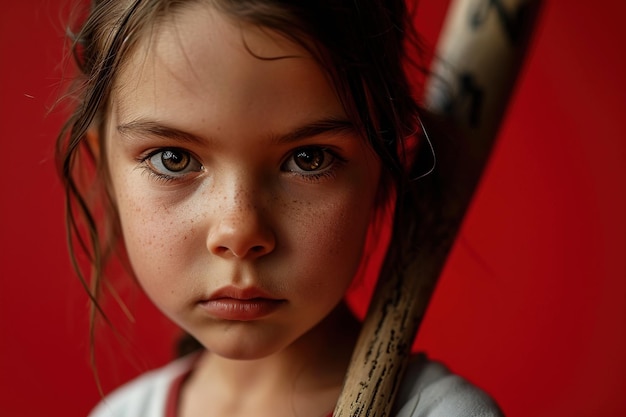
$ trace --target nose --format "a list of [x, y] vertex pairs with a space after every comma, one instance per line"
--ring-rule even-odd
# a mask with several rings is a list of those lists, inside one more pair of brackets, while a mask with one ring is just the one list
[[262, 209], [258, 207], [251, 198], [241, 198], [241, 192], [227, 204], [221, 205], [218, 209], [213, 224], [209, 231], [207, 239], [207, 248], [213, 254], [225, 258], [236, 258], [244, 260], [252, 260], [270, 253], [274, 250], [276, 243], [274, 231], [268, 222]]

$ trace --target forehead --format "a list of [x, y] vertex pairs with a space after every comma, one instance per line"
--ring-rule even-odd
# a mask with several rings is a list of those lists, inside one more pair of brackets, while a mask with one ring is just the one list
[[291, 114], [296, 117], [307, 117], [307, 113], [316, 112], [326, 113], [317, 116], [336, 116], [343, 113], [335, 92], [331, 87], [326, 74], [314, 58], [301, 46], [268, 29], [237, 22], [205, 4], [197, 3], [182, 8], [156, 24], [139, 43], [118, 75], [113, 95], [113, 106], [119, 118], [143, 117], [145, 112], [156, 118], [175, 118], [183, 124], [187, 119], [212, 118], [218, 120], [227, 113], [244, 116], [252, 111], [259, 120], [273, 120], [276, 111], [283, 111], [287, 108], [300, 109], [300, 114]]

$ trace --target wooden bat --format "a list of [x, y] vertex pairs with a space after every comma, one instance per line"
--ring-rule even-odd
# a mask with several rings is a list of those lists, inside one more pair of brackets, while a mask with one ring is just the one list
[[[436, 284], [488, 159], [527, 49], [529, 39], [540, 10], [540, 0], [453, 0], [438, 44], [430, 78], [427, 82], [425, 102], [428, 110], [454, 126], [459, 135], [430, 137], [436, 158], [436, 166], [432, 173], [422, 178], [402, 185], [398, 188], [391, 247], [388, 252], [345, 379], [343, 390], [333, 415], [337, 417], [382, 417], [389, 416], [407, 364], [414, 339]], [[421, 146], [419, 152], [430, 152], [429, 146]]]

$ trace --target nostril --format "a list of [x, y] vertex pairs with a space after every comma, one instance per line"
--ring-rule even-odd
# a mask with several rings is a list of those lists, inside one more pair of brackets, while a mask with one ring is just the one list
[[253, 246], [250, 250], [251, 252], [258, 253], [265, 251], [265, 247], [260, 245], [256, 245], [258, 246]]
[[214, 252], [219, 255], [223, 255], [230, 251], [229, 250], [227, 247], [223, 246], [219, 246], [215, 248]]
[[261, 255], [267, 252], [267, 248], [262, 245], [256, 245], [251, 247], [247, 250], [240, 250], [242, 251], [234, 250], [226, 246], [217, 246], [213, 251], [214, 254], [221, 256], [233, 256], [239, 258], [243, 258], [251, 254], [256, 255]]

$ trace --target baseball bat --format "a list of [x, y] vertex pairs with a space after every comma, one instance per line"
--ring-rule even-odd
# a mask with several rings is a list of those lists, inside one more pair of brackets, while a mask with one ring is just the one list
[[453, 0], [449, 7], [425, 90], [425, 106], [438, 119], [454, 127], [455, 135], [445, 134], [434, 136], [423, 132], [419, 152], [434, 152], [436, 164], [431, 174], [399, 186], [397, 190], [392, 241], [381, 270], [380, 276], [352, 357], [341, 394], [333, 415], [337, 417], [386, 417], [391, 415], [393, 405], [409, 359], [412, 345], [434, 289], [486, 165], [527, 51], [527, 47], [541, 8], [541, 0]]

